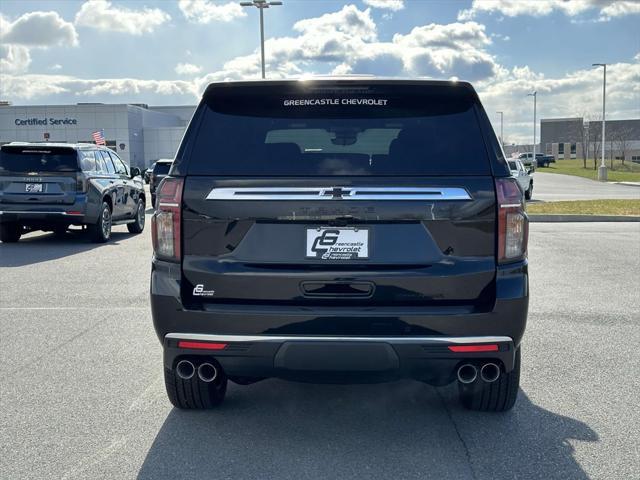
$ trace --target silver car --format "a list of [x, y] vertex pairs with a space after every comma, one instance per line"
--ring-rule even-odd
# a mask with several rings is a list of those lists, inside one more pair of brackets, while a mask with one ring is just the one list
[[508, 162], [512, 176], [516, 178], [527, 200], [532, 199], [533, 187], [533, 176], [532, 178], [533, 168], [527, 168], [520, 159], [509, 159]]

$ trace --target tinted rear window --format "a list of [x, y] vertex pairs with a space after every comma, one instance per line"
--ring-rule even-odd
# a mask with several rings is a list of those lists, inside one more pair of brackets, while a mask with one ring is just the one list
[[265, 92], [255, 87], [228, 88], [224, 93], [208, 92], [202, 103], [200, 128], [188, 134], [196, 135], [189, 161], [188, 173], [199, 175], [251, 176], [289, 175], [302, 176], [347, 175], [367, 176], [402, 175], [490, 175], [490, 165], [475, 109], [476, 98], [465, 89], [449, 87], [421, 87], [396, 85], [345, 89], [320, 88], [309, 91], [298, 90]]
[[171, 167], [171, 163], [156, 163], [153, 170], [154, 174], [159, 175], [167, 175]]
[[78, 158], [75, 150], [63, 148], [30, 148], [11, 146], [3, 146], [0, 152], [0, 173], [22, 173], [35, 172], [39, 173], [62, 172], [76, 171], [79, 169], [78, 164]]

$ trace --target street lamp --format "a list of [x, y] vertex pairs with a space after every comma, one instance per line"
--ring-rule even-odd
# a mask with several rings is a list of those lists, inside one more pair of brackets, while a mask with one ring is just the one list
[[536, 130], [537, 98], [537, 91], [527, 94], [527, 96], [533, 96], [534, 100], [534, 105], [533, 128], [533, 151], [532, 166], [535, 166], [534, 162], [536, 161], [536, 134], [537, 130]]
[[503, 112], [501, 111], [495, 112], [499, 114], [500, 114], [501, 122], [501, 127], [500, 131], [501, 131], [500, 139], [501, 143], [501, 146], [504, 147], [504, 143], [503, 128]]
[[265, 62], [264, 39], [264, 29], [263, 10], [272, 6], [278, 6], [283, 5], [281, 1], [253, 0], [252, 1], [240, 2], [240, 6], [245, 7], [255, 7], [259, 9], [260, 15], [260, 28], [261, 50], [262, 79], [265, 79]]
[[606, 92], [606, 74], [607, 64], [603, 63], [595, 63], [591, 66], [598, 67], [602, 66], [604, 71], [603, 80], [603, 91], [602, 114], [602, 136], [601, 141], [602, 145], [601, 160], [601, 164], [598, 170], [598, 180], [603, 181], [607, 181], [607, 168], [605, 162], [605, 120]]

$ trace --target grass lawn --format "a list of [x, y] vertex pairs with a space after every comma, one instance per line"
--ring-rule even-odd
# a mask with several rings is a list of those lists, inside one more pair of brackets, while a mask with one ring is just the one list
[[[570, 160], [559, 160], [547, 167], [539, 167], [536, 171], [544, 173], [556, 173], [579, 176], [595, 180], [597, 180], [597, 170], [593, 170], [594, 160], [587, 160], [587, 169], [583, 168], [583, 159], [572, 159]], [[625, 181], [636, 182], [640, 182], [640, 164], [625, 161], [624, 165], [618, 160], [614, 160], [614, 170], [610, 168], [611, 163], [608, 159], [606, 163], [608, 170], [608, 181], [619, 182]]]
[[[531, 214], [574, 214], [597, 215], [617, 215], [640, 216], [640, 199], [626, 199], [624, 200], [600, 200], [578, 201], [568, 201], [528, 204], [527, 207], [527, 212]], [[640, 197], [640, 187], [638, 193]]]

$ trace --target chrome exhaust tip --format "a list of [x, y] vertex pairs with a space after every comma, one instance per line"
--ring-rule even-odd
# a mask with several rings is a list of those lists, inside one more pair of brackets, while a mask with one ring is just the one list
[[216, 366], [210, 363], [203, 363], [197, 368], [198, 378], [205, 383], [209, 383], [213, 381], [217, 378], [218, 372]]
[[176, 372], [179, 378], [183, 380], [189, 380], [194, 376], [195, 372], [195, 366], [191, 361], [187, 360], [182, 360], [177, 363], [176, 368]]
[[481, 377], [484, 382], [491, 383], [495, 381], [499, 378], [501, 373], [500, 368], [497, 364], [493, 363], [486, 363], [481, 367], [480, 374]]
[[474, 382], [477, 378], [478, 374], [478, 370], [474, 365], [470, 364], [463, 364], [458, 368], [457, 373], [457, 377], [460, 382], [464, 384], [469, 384]]

